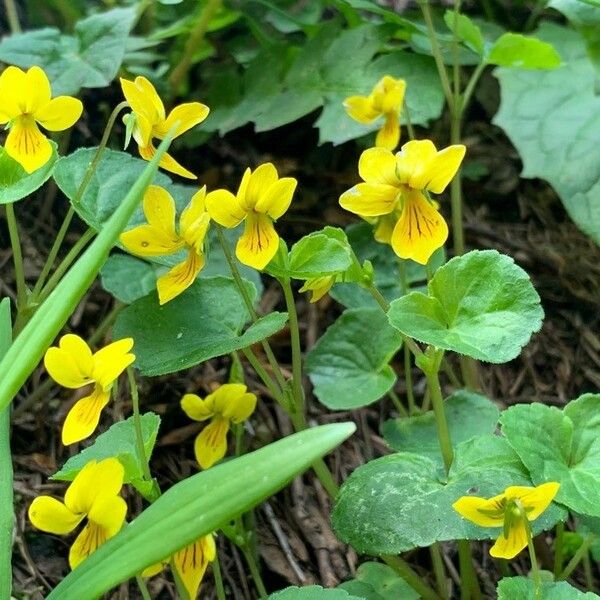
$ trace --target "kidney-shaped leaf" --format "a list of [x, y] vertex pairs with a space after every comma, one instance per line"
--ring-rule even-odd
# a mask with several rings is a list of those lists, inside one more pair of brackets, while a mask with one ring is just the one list
[[592, 600], [600, 598], [599, 596], [591, 592], [583, 592], [564, 581], [552, 582], [554, 581], [546, 581], [542, 582], [542, 594], [536, 597], [536, 591], [535, 582], [530, 578], [521, 576], [515, 577], [503, 578], [498, 585], [498, 600], [535, 600], [540, 596], [544, 600]]
[[388, 363], [401, 346], [402, 340], [400, 334], [390, 326], [384, 313], [379, 308], [360, 308], [346, 310], [327, 330], [308, 354], [306, 360], [306, 369], [314, 388], [314, 392], [320, 402], [329, 408], [335, 410], [360, 408], [376, 401], [388, 392], [396, 381], [396, 375]]
[[428, 296], [416, 291], [393, 302], [388, 315], [391, 324], [405, 334], [422, 342], [491, 363], [501, 363], [514, 359], [529, 340], [532, 334], [540, 329], [543, 315], [539, 297], [525, 271], [515, 264], [512, 258], [492, 250], [473, 251], [453, 259], [437, 271], [428, 286]]
[[[525, 468], [506, 440], [496, 436], [490, 435], [475, 438], [458, 446], [447, 480], [440, 465], [423, 456], [410, 453], [400, 453], [373, 460], [355, 470], [342, 486], [337, 498], [332, 518], [334, 527], [342, 541], [349, 543], [358, 551], [375, 555], [396, 554], [418, 547], [426, 547], [437, 541], [461, 539], [489, 539], [498, 536], [500, 529], [478, 527], [455, 513], [452, 505], [459, 497], [469, 494], [488, 498], [498, 494], [510, 485], [532, 485]], [[554, 524], [565, 513], [560, 508], [554, 507], [533, 523], [533, 530], [540, 531]]]
[[128, 304], [147, 295], [156, 288], [156, 276], [153, 266], [149, 263], [135, 257], [123, 254], [112, 254], [107, 260], [100, 272], [102, 285], [104, 289], [110, 293], [121, 302]]
[[360, 565], [357, 570], [354, 579], [343, 583], [338, 587], [367, 600], [418, 600], [421, 596], [411, 587], [390, 567], [384, 564], [375, 562], [367, 562]]
[[600, 486], [600, 395], [586, 394], [565, 406], [564, 411], [538, 403], [514, 406], [503, 412], [500, 421], [503, 433], [530, 472], [531, 478], [536, 485], [550, 481], [561, 483], [556, 500], [575, 511], [587, 515], [600, 517], [600, 505], [598, 501], [598, 490]]
[[289, 587], [268, 596], [267, 600], [363, 600], [362, 597], [351, 595], [346, 591], [342, 589], [329, 589], [316, 585], [311, 586], [297, 587]]
[[[119, 314], [114, 329], [114, 338], [132, 337], [134, 341], [135, 365], [143, 375], [159, 375], [182, 370], [214, 357], [224, 355], [251, 345], [272, 335], [284, 327], [287, 320], [287, 313], [274, 312], [260, 319], [242, 334], [242, 328], [249, 319], [248, 312], [233, 280], [220, 277], [211, 277], [195, 283], [183, 294], [163, 306], [159, 305], [156, 292], [136, 301]], [[255, 290], [251, 283], [247, 283], [249, 295], [254, 296]]]

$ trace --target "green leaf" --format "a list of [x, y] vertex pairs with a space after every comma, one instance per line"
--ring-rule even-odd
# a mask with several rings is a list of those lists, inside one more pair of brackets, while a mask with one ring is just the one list
[[503, 433], [530, 472], [532, 481], [537, 485], [550, 481], [561, 483], [555, 500], [581, 514], [600, 517], [600, 505], [598, 501], [598, 490], [600, 486], [600, 395], [586, 394], [567, 404], [563, 411], [537, 403], [514, 406], [503, 412], [500, 419]]
[[49, 179], [53, 172], [56, 163], [58, 159], [56, 142], [50, 141], [52, 148], [52, 154], [48, 162], [40, 168], [29, 175], [20, 164], [8, 155], [4, 148], [0, 147], [0, 204], [10, 203], [24, 198], [30, 195], [38, 189]]
[[362, 597], [366, 600], [418, 600], [421, 596], [400, 577], [396, 573], [392, 568], [384, 564], [375, 562], [367, 562], [360, 565], [356, 572], [355, 579], [341, 584], [337, 587]]
[[121, 302], [128, 304], [147, 295], [156, 288], [156, 277], [154, 269], [149, 263], [125, 254], [112, 254], [107, 260], [100, 272], [103, 288]]
[[[538, 597], [535, 592], [535, 584], [533, 580], [528, 577], [517, 577], [503, 578], [498, 585], [498, 600], [536, 600]], [[563, 581], [555, 582], [544, 581], [542, 584], [542, 593], [539, 597], [545, 600], [590, 600], [600, 598], [599, 596], [591, 592], [583, 592]]]
[[74, 95], [83, 87], [90, 88], [105, 87], [114, 79], [123, 60], [128, 34], [136, 19], [135, 8], [118, 8], [99, 14], [95, 14], [76, 23], [73, 36], [64, 35], [56, 28], [46, 28], [12, 35], [5, 38], [0, 43], [0, 60], [23, 68], [28, 68], [35, 65], [42, 67], [50, 79], [54, 95]]
[[[131, 483], [135, 484], [142, 480], [144, 474], [138, 458], [137, 452], [135, 426], [133, 417], [129, 417], [127, 420], [116, 422], [105, 432], [99, 435], [93, 444], [67, 460], [61, 469], [53, 475], [51, 479], [65, 481], [72, 481], [79, 471], [91, 460], [99, 461], [111, 457], [116, 457], [121, 463], [125, 469], [124, 483]], [[149, 459], [152, 453], [156, 440], [161, 419], [157, 414], [150, 412], [141, 415], [142, 438], [144, 445], [145, 456]]]
[[[143, 375], [160, 375], [188, 368], [206, 360], [247, 347], [272, 335], [283, 328], [287, 320], [287, 313], [273, 312], [261, 318], [242, 333], [243, 326], [251, 318], [233, 280], [214, 276], [195, 283], [183, 294], [163, 306], [159, 306], [157, 296], [154, 292], [134, 302], [119, 314], [114, 329], [114, 338], [132, 337], [134, 341], [135, 365]], [[247, 283], [248, 293], [254, 298], [255, 291], [251, 283]]]
[[[495, 404], [484, 396], [465, 390], [460, 390], [448, 397], [444, 404], [446, 417], [453, 446], [480, 435], [493, 433], [498, 423], [499, 411]], [[432, 410], [426, 413], [415, 417], [391, 419], [385, 422], [383, 426], [383, 436], [392, 449], [396, 451], [409, 452], [425, 456], [434, 461], [441, 460], [435, 417]]]
[[428, 285], [428, 295], [415, 291], [392, 303], [388, 315], [391, 324], [406, 335], [433, 346], [492, 363], [501, 363], [514, 359], [529, 340], [532, 334], [540, 329], [543, 316], [540, 300], [526, 272], [514, 263], [513, 259], [492, 250], [473, 251], [453, 259], [438, 270]]
[[523, 178], [544, 178], [556, 190], [572, 220], [599, 245], [600, 243], [600, 204], [597, 200], [600, 190], [600, 158], [596, 150], [596, 140], [600, 138], [600, 121], [596, 118], [600, 111], [600, 99], [595, 90], [596, 72], [587, 55], [585, 43], [577, 32], [547, 22], [538, 32], [539, 37], [553, 43], [560, 53], [564, 63], [558, 70], [544, 72], [525, 72], [500, 69], [496, 71], [501, 87], [501, 106], [493, 122], [503, 128], [517, 149], [523, 161]]
[[561, 65], [561, 57], [552, 45], [536, 38], [528, 37], [518, 34], [508, 32], [501, 35], [491, 47], [486, 59], [487, 63], [503, 67], [526, 69], [553, 69]]
[[73, 571], [47, 596], [47, 600], [71, 600], [100, 597], [103, 593], [201, 537], [210, 533], [252, 508], [279, 490], [296, 476], [355, 432], [354, 423], [341, 423], [312, 428], [285, 438], [256, 451], [206, 470], [174, 485], [115, 536], [109, 540]]
[[360, 308], [347, 310], [327, 330], [307, 355], [306, 360], [306, 370], [314, 387], [314, 392], [321, 403], [333, 410], [352, 409], [368, 405], [378, 400], [392, 388], [396, 380], [396, 376], [392, 368], [388, 363], [401, 346], [402, 340], [400, 334], [389, 326], [384, 313], [379, 308]]
[[268, 596], [268, 600], [364, 600], [363, 597], [351, 595], [346, 591], [342, 589], [329, 589], [316, 585], [311, 586], [297, 587], [289, 587]]
[[476, 23], [471, 20], [467, 15], [461, 14], [457, 14], [452, 10], [448, 9], [444, 15], [444, 20], [448, 28], [456, 35], [458, 39], [464, 42], [468, 47], [479, 55], [483, 55], [484, 51], [484, 38], [481, 30]]
[[[472, 439], [459, 445], [447, 479], [441, 466], [426, 457], [408, 453], [400, 453], [373, 460], [355, 470], [342, 486], [337, 497], [332, 517], [333, 526], [341, 540], [352, 545], [359, 552], [375, 555], [396, 554], [418, 547], [427, 547], [435, 542], [460, 539], [489, 539], [497, 537], [500, 532], [499, 528], [481, 528], [464, 519], [453, 510], [452, 505], [459, 497], [471, 494], [482, 497], [491, 497], [502, 493], [506, 487], [513, 485], [532, 485], [523, 465], [506, 440], [493, 434]], [[553, 525], [565, 512], [554, 506], [533, 523], [533, 530], [538, 532]]]

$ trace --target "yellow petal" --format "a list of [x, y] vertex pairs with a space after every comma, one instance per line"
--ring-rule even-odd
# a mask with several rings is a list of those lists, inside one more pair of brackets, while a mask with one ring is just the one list
[[72, 126], [81, 116], [83, 109], [83, 105], [81, 101], [76, 98], [68, 96], [60, 96], [51, 100], [46, 104], [41, 106], [34, 114], [35, 120], [39, 123], [46, 129], [52, 131], [62, 131]]
[[124, 474], [124, 468], [118, 459], [112, 457], [99, 461], [89, 461], [75, 477], [65, 494], [65, 504], [72, 512], [88, 514], [98, 499], [110, 496], [117, 496], [123, 484]]
[[212, 535], [208, 535], [200, 539], [177, 552], [173, 556], [173, 562], [178, 575], [182, 582], [190, 598], [195, 599], [198, 593], [203, 576], [209, 563], [215, 559], [216, 553], [216, 546]]
[[134, 112], [127, 116], [134, 119], [134, 123], [132, 131], [132, 136], [139, 146], [145, 147], [151, 145], [152, 137], [152, 124], [147, 116], [141, 113]]
[[246, 194], [248, 186], [252, 173], [251, 169], [247, 168], [244, 173], [237, 192], [236, 196], [238, 204], [245, 213], [253, 209], [253, 207], [248, 204], [246, 200]]
[[403, 145], [400, 152], [396, 153], [396, 173], [400, 182], [414, 189], [423, 190], [431, 179], [430, 166], [434, 162], [437, 152], [435, 145], [429, 140], [411, 140]]
[[261, 198], [278, 179], [278, 175], [275, 166], [271, 163], [263, 163], [253, 171], [247, 181], [247, 186], [245, 192], [245, 206], [249, 209], [255, 209]]
[[61, 535], [70, 533], [85, 517], [85, 513], [75, 514], [61, 502], [49, 496], [40, 496], [35, 498], [29, 508], [28, 514], [30, 522], [38, 529], [47, 532]]
[[223, 418], [215, 417], [202, 431], [196, 438], [194, 447], [196, 459], [200, 466], [204, 469], [209, 468], [224, 457], [227, 449], [227, 433], [229, 429], [229, 421]]
[[103, 529], [109, 539], [121, 530], [124, 522], [127, 510], [127, 505], [124, 499], [117, 495], [103, 494], [96, 499], [93, 504], [88, 516], [89, 521], [94, 523]]
[[392, 213], [378, 217], [375, 225], [374, 238], [377, 242], [385, 244], [391, 244], [392, 234], [395, 226], [400, 216], [394, 211]]
[[44, 357], [44, 363], [49, 376], [61, 386], [73, 389], [79, 388], [92, 382], [92, 374], [93, 366], [92, 353], [86, 342], [79, 336], [72, 334], [66, 334], [60, 339], [58, 347], [52, 347], [48, 349]]
[[121, 234], [119, 238], [126, 250], [131, 253], [140, 256], [163, 256], [175, 253], [182, 249], [186, 243], [178, 236], [173, 237], [169, 236], [162, 230], [149, 225], [141, 225]]
[[62, 430], [62, 443], [66, 446], [87, 438], [92, 435], [98, 425], [101, 412], [108, 402], [110, 398], [110, 392], [104, 392], [100, 386], [95, 385], [92, 393], [88, 396], [76, 402], [67, 415]]
[[157, 288], [160, 306], [175, 298], [193, 284], [198, 274], [205, 264], [205, 258], [194, 250], [189, 250], [187, 257], [183, 262], [175, 266], [168, 272], [157, 279]]
[[181, 400], [181, 407], [182, 409], [190, 419], [197, 421], [203, 421], [213, 416], [214, 414], [214, 395], [210, 395], [205, 399], [200, 398], [197, 394], [185, 394]]
[[19, 117], [14, 120], [6, 139], [5, 146], [6, 152], [24, 168], [26, 172], [31, 173], [46, 164], [50, 159], [52, 155], [52, 148], [47, 138], [39, 129], [32, 116], [28, 115]]
[[210, 395], [214, 400], [214, 412], [235, 423], [239, 423], [247, 419], [255, 410], [257, 399], [255, 395], [247, 392], [247, 387], [242, 384], [224, 384]]
[[167, 237], [171, 238], [175, 241], [178, 237], [176, 233], [175, 226], [176, 208], [174, 200], [167, 190], [159, 186], [151, 185], [145, 192], [143, 200], [143, 211], [148, 223], [157, 229], [161, 230]]
[[185, 103], [175, 107], [170, 113], [165, 121], [161, 124], [160, 128], [155, 128], [154, 135], [159, 138], [162, 139], [175, 124], [177, 122], [179, 122], [173, 137], [178, 137], [196, 125], [205, 120], [209, 113], [209, 107], [197, 101], [192, 103]]
[[388, 149], [391, 151], [395, 149], [400, 140], [400, 125], [398, 115], [397, 113], [387, 113], [383, 127], [378, 132], [376, 138], [376, 146]]
[[164, 561], [156, 563], [147, 567], [141, 572], [141, 576], [145, 578], [149, 578], [153, 577], [161, 572], [164, 568], [167, 563]]
[[560, 484], [556, 482], [549, 482], [536, 487], [512, 486], [507, 488], [505, 494], [508, 499], [519, 499], [526, 512], [526, 515], [529, 521], [537, 519], [549, 506], [560, 488]]
[[465, 145], [452, 145], [438, 152], [435, 159], [431, 162], [428, 173], [424, 176], [427, 181], [425, 188], [434, 193], [442, 193], [451, 180], [456, 174], [464, 157], [466, 150]]
[[125, 338], [114, 342], [97, 351], [93, 356], [93, 378], [105, 391], [109, 389], [118, 377], [135, 359], [135, 355], [128, 352], [132, 349], [134, 342], [132, 338]]
[[393, 231], [391, 242], [394, 252], [401, 258], [409, 258], [423, 265], [427, 264], [434, 251], [443, 246], [448, 236], [448, 228], [444, 219], [431, 203], [418, 191], [405, 192], [405, 202], [400, 218]]
[[220, 386], [206, 398], [207, 403], [212, 403], [214, 413], [222, 416], [230, 403], [235, 402], [236, 400], [247, 392], [247, 386], [240, 383], [228, 383]]
[[221, 225], [227, 228], [232, 228], [237, 226], [246, 217], [246, 212], [240, 204], [238, 198], [228, 191], [223, 189], [218, 189], [207, 194], [205, 200], [206, 208], [211, 218]]
[[259, 213], [266, 214], [276, 221], [286, 212], [289, 207], [298, 181], [294, 178], [286, 177], [278, 180], [271, 185], [261, 196], [254, 209]]
[[[169, 154], [164, 153], [159, 163], [159, 167], [185, 178], [192, 179], [197, 179], [197, 176], [182, 166]], [[147, 146], [138, 146], [139, 154], [146, 160], [151, 160], [156, 152], [156, 148], [151, 144]]]
[[71, 569], [75, 569], [78, 565], [86, 559], [100, 546], [107, 541], [108, 537], [105, 531], [99, 526], [92, 522], [88, 523], [79, 534], [71, 547], [69, 554], [69, 564]]
[[400, 111], [403, 103], [406, 87], [406, 82], [401, 79], [396, 79], [386, 75], [380, 81], [376, 87], [374, 96], [378, 96], [375, 100], [375, 104], [384, 114], [394, 112], [397, 116]]
[[165, 116], [164, 107], [153, 86], [146, 78], [139, 76], [133, 82], [122, 78], [120, 80], [121, 85], [124, 96], [134, 112], [145, 117], [150, 123], [152, 127], [164, 120]]
[[249, 213], [246, 219], [244, 232], [238, 241], [236, 248], [236, 255], [239, 261], [248, 266], [261, 270], [268, 264], [275, 255], [279, 247], [279, 237], [274, 228], [271, 220], [269, 216], [253, 213]]
[[310, 304], [316, 302], [328, 293], [335, 281], [335, 276], [323, 276], [306, 280], [303, 286], [298, 290], [301, 292], [311, 292]]
[[360, 183], [355, 186], [341, 195], [339, 201], [341, 207], [353, 213], [364, 217], [385, 215], [390, 213], [395, 210], [399, 196], [400, 190], [396, 187], [384, 184], [374, 183]]
[[[463, 496], [453, 503], [453, 508], [464, 518], [482, 527], [502, 527], [504, 523], [504, 513], [503, 509], [495, 504], [493, 499], [488, 499], [471, 496]], [[493, 513], [497, 510], [497, 516]]]
[[24, 112], [25, 104], [27, 100], [26, 97], [22, 100], [20, 92], [25, 82], [25, 74], [20, 68], [13, 66], [8, 66], [0, 76], [0, 123], [4, 124], [20, 115]]
[[204, 187], [194, 195], [187, 206], [182, 212], [179, 223], [181, 235], [189, 247], [194, 248], [198, 254], [202, 254], [204, 249], [204, 241], [210, 225], [210, 216], [205, 207], [206, 188]]
[[144, 98], [146, 106], [150, 106], [154, 109], [156, 116], [156, 123], [165, 120], [165, 112], [164, 105], [155, 88], [151, 82], [146, 78], [142, 76], [137, 76], [135, 79], [135, 85], [141, 92]]
[[26, 72], [25, 85], [27, 89], [27, 94], [26, 109], [24, 112], [36, 115], [38, 109], [50, 102], [51, 96], [51, 90], [50, 83], [46, 74], [39, 66], [33, 66]]
[[361, 155], [358, 166], [359, 175], [365, 182], [383, 184], [399, 188], [400, 183], [396, 174], [396, 156], [388, 149], [379, 147], [376, 147], [365, 150]]
[[525, 522], [521, 519], [517, 519], [511, 526], [508, 533], [508, 538], [504, 537], [504, 532], [502, 532], [490, 550], [490, 555], [496, 558], [512, 559], [522, 550], [527, 546], [527, 535]]
[[360, 123], [365, 124], [371, 124], [381, 113], [374, 108], [370, 98], [362, 96], [352, 96], [345, 99], [343, 104], [346, 111], [351, 118]]

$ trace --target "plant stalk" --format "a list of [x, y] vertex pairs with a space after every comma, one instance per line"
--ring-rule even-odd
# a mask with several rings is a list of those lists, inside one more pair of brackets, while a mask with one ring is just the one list
[[17, 295], [17, 309], [19, 313], [25, 308], [27, 301], [27, 295], [23, 261], [20, 239], [13, 203], [9, 203], [5, 205], [7, 223], [13, 257]]
[[421, 596], [423, 600], [442, 600], [441, 596], [432, 588], [412, 569], [408, 563], [398, 556], [390, 555], [382, 555], [382, 560], [389, 566], [417, 592]]

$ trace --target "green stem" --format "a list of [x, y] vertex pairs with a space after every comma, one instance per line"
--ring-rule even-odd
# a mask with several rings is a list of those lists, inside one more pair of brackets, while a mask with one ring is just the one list
[[523, 521], [525, 527], [528, 549], [530, 557], [532, 569], [532, 577], [535, 587], [535, 600], [541, 600], [541, 576], [532, 537], [531, 529], [527, 517], [526, 512], [523, 507], [519, 504], [520, 513], [521, 513], [520, 517]]
[[[406, 385], [406, 389], [409, 415], [412, 416], [416, 411], [416, 406], [413, 386], [412, 367], [411, 354], [410, 350], [405, 343], [403, 348], [404, 358], [404, 374]], [[401, 259], [399, 261], [399, 270], [401, 290], [403, 295], [406, 295], [409, 291], [409, 287], [406, 270], [406, 261]]]
[[461, 119], [468, 107], [476, 86], [487, 64], [485, 62], [479, 64], [474, 70], [465, 88], [460, 105]]
[[399, 397], [392, 388], [388, 393], [389, 396], [396, 409], [401, 417], [406, 417], [410, 416], [410, 414], [403, 405]]
[[590, 533], [579, 547], [565, 568], [562, 572], [557, 579], [560, 580], [566, 580], [570, 576], [584, 556], [588, 553], [589, 549], [594, 541], [596, 536]]
[[415, 140], [415, 132], [412, 123], [411, 119], [410, 110], [405, 99], [403, 102], [403, 114], [405, 115], [405, 119], [406, 125], [410, 140]]
[[452, 45], [453, 63], [453, 95], [455, 103], [457, 103], [460, 96], [460, 66], [458, 58], [459, 48], [459, 40], [457, 32], [457, 23], [459, 15], [461, 0], [454, 0], [453, 19], [453, 41]]
[[268, 594], [265, 587], [261, 577], [260, 572], [256, 563], [255, 558], [253, 554], [249, 548], [245, 545], [240, 547], [248, 565], [257, 590], [261, 598], [266, 598]]
[[138, 455], [138, 459], [143, 473], [144, 479], [149, 482], [153, 481], [149, 466], [148, 459], [145, 452], [142, 427], [139, 406], [139, 395], [136, 381], [134, 371], [132, 367], [128, 367], [127, 370], [128, 381], [131, 393], [135, 434], [136, 450]]
[[555, 579], [557, 579], [562, 571], [563, 563], [563, 544], [564, 538], [565, 524], [563, 521], [559, 521], [556, 526], [556, 530], [554, 546], [554, 566], [553, 570]]
[[269, 390], [275, 400], [288, 412], [288, 408], [286, 400], [282, 390], [278, 387], [276, 383], [270, 376], [260, 362], [258, 358], [249, 347], [247, 348], [243, 348], [242, 351], [249, 362], [257, 374]]
[[473, 565], [471, 554], [471, 545], [469, 540], [458, 540], [458, 545], [461, 581], [461, 600], [470, 600], [472, 597], [476, 600], [482, 600], [481, 592]]
[[99, 145], [93, 159], [87, 168], [81, 183], [72, 201], [66, 216], [49, 253], [48, 257], [32, 293], [32, 299], [35, 299], [43, 287], [47, 277], [55, 262], [74, 214], [74, 207], [80, 202], [87, 187], [98, 165], [111, 133], [118, 115], [124, 108], [128, 107], [128, 103], [124, 101], [118, 104], [113, 110], [108, 120]]
[[412, 569], [408, 563], [398, 556], [388, 555], [380, 556], [386, 564], [394, 569], [399, 576], [403, 579], [421, 596], [423, 600], [443, 600], [436, 591], [424, 582], [422, 578]]
[[4, 0], [5, 9], [6, 9], [7, 20], [9, 24], [10, 30], [12, 34], [20, 33], [22, 31], [21, 28], [15, 1], [13, 0]]
[[194, 55], [201, 44], [207, 31], [211, 20], [222, 4], [222, 0], [208, 0], [202, 9], [195, 26], [191, 32], [185, 46], [183, 55], [169, 78], [174, 94], [178, 93], [181, 85], [189, 70], [193, 60]]
[[594, 582], [593, 578], [591, 561], [589, 553], [586, 553], [582, 559], [584, 571], [584, 575], [588, 591], [594, 592]]
[[214, 576], [216, 592], [217, 600], [226, 600], [226, 598], [222, 575], [220, 566], [220, 562], [219, 557], [217, 552], [215, 559], [212, 563], [213, 576]]
[[26, 282], [25, 281], [23, 260], [21, 248], [20, 239], [13, 203], [9, 203], [5, 205], [7, 222], [14, 263], [16, 285], [17, 291], [17, 309], [19, 313], [25, 308], [27, 300]]
[[444, 599], [448, 599], [448, 593], [446, 575], [439, 543], [435, 543], [429, 547], [432, 564], [438, 590], [440, 597]]
[[143, 578], [139, 575], [136, 575], [136, 581], [139, 589], [142, 596], [143, 600], [152, 600], [148, 589], [146, 583]]

